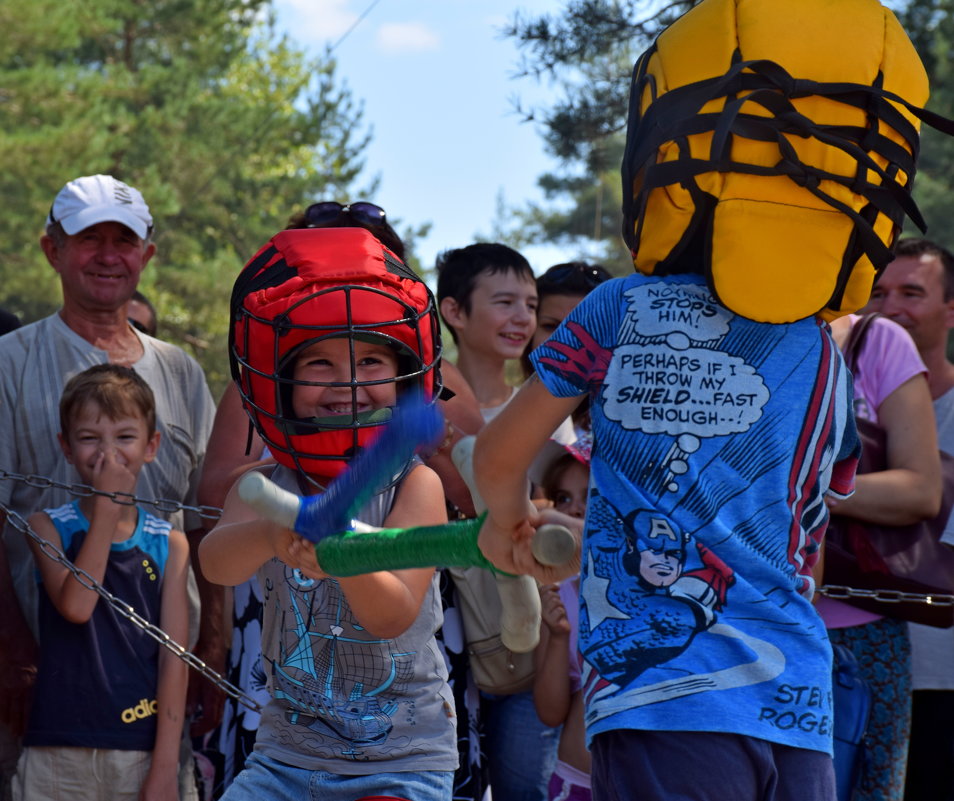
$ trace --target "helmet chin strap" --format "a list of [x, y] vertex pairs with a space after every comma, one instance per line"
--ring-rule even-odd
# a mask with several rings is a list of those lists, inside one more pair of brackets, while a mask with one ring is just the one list
[[348, 415], [335, 415], [320, 417], [303, 418], [303, 421], [319, 427], [336, 428], [342, 428], [342, 418], [355, 422], [349, 422], [347, 427], [354, 425], [375, 425], [388, 422], [392, 419], [393, 410], [390, 406], [363, 412], [361, 412], [354, 416]]
[[384, 408], [361, 412], [356, 415], [331, 415], [318, 417], [295, 418], [284, 420], [279, 418], [274, 422], [278, 430], [293, 435], [314, 433], [318, 430], [333, 431], [344, 431], [387, 423], [392, 419], [393, 411], [389, 406]]

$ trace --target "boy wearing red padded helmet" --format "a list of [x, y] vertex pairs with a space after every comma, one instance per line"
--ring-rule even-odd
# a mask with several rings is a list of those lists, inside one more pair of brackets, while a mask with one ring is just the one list
[[[232, 491], [226, 500], [221, 520], [201, 545], [200, 560], [210, 580], [233, 586], [256, 575], [264, 591], [263, 660], [271, 699], [263, 712], [254, 752], [223, 798], [229, 801], [265, 798], [296, 799], [312, 793], [345, 801], [382, 792], [427, 801], [450, 798], [457, 759], [454, 704], [434, 635], [441, 622], [437, 580], [433, 569], [384, 571], [350, 578], [333, 579], [322, 571], [311, 544], [279, 525], [263, 520]], [[233, 370], [247, 412], [278, 463], [270, 479], [299, 496], [320, 493], [382, 430], [400, 393], [416, 390], [433, 402], [439, 390], [439, 330], [432, 296], [424, 284], [370, 233], [362, 229], [305, 229], [280, 232], [249, 262], [233, 289], [230, 342]], [[436, 524], [447, 520], [439, 478], [415, 458], [368, 502], [359, 516], [363, 522], [390, 527]]]
[[[438, 366], [440, 354], [439, 327], [434, 301], [426, 285], [374, 236], [361, 228], [286, 230], [276, 235], [248, 264], [237, 280], [232, 295], [231, 349], [232, 369], [247, 412], [277, 461], [321, 486], [342, 472], [353, 455], [373, 438], [390, 416], [386, 408], [368, 414], [357, 407], [332, 419], [300, 418], [290, 406], [291, 393], [302, 384], [294, 378], [295, 361], [305, 345], [344, 336], [355, 342], [373, 340], [389, 345], [398, 359], [397, 374], [391, 380], [398, 391], [417, 387], [432, 401], [441, 387]], [[364, 384], [352, 373], [342, 382], [330, 382], [350, 389], [355, 405], [357, 389]]]

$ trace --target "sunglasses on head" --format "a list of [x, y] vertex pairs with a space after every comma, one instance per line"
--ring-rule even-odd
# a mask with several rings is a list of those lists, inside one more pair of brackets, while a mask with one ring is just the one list
[[591, 289], [611, 279], [611, 274], [602, 266], [579, 263], [572, 263], [551, 267], [542, 274], [539, 280], [549, 285], [556, 285], [564, 283], [582, 283]]
[[305, 221], [312, 226], [322, 225], [335, 221], [341, 214], [348, 213], [355, 220], [364, 224], [372, 226], [382, 226], [386, 224], [386, 214], [383, 208], [369, 202], [360, 201], [348, 204], [343, 204], [332, 201], [314, 203], [305, 210]]

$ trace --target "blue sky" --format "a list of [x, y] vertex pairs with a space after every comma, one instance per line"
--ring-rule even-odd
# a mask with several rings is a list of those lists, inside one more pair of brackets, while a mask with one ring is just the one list
[[[536, 186], [537, 176], [557, 165], [543, 152], [542, 138], [532, 123], [522, 123], [510, 100], [516, 95], [532, 105], [555, 95], [553, 88], [528, 78], [514, 80], [519, 53], [513, 41], [501, 37], [500, 30], [519, 8], [531, 14], [560, 12], [560, 0], [379, 0], [349, 34], [344, 35], [375, 0], [275, 0], [279, 27], [313, 55], [343, 38], [334, 51], [340, 72], [356, 99], [364, 101], [365, 122], [374, 128], [362, 186], [378, 175], [381, 183], [374, 198], [391, 216], [413, 224], [432, 222], [431, 234], [419, 242], [418, 254], [427, 268], [441, 249], [469, 244], [477, 233], [490, 234], [500, 193], [509, 206], [543, 198]], [[524, 250], [537, 272], [574, 255], [543, 244]]]

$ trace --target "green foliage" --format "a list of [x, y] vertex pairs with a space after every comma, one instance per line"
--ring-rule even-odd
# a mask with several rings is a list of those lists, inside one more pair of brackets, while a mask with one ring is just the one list
[[29, 321], [55, 310], [61, 301], [58, 285], [37, 244], [53, 196], [66, 181], [83, 174], [110, 173], [142, 190], [156, 222], [157, 255], [144, 274], [141, 289], [159, 309], [160, 336], [190, 349], [205, 368], [215, 393], [227, 380], [227, 299], [235, 276], [247, 259], [301, 207], [320, 197], [347, 197], [362, 167], [360, 155], [368, 140], [361, 128], [362, 109], [337, 78], [331, 54], [311, 60], [272, 30], [267, 0], [95, 0], [75, 4], [37, 0], [28, 4], [0, 0], [0, 177], [6, 207], [0, 221], [2, 293], [0, 303]]
[[538, 182], [547, 202], [498, 212], [498, 235], [518, 244], [546, 242], [561, 244], [576, 256], [600, 261], [618, 275], [632, 271], [632, 262], [621, 240], [621, 186], [618, 172], [624, 146], [631, 72], [636, 58], [663, 28], [697, 1], [677, 0], [662, 4], [645, 0], [568, 0], [561, 14], [532, 17], [517, 13], [503, 33], [516, 41], [522, 53], [518, 76], [550, 81], [559, 88], [560, 95], [552, 107], [546, 109], [517, 107], [527, 121], [540, 123], [546, 151], [559, 160], [562, 170], [543, 175]]
[[[931, 92], [928, 108], [950, 119], [954, 118], [954, 65], [954, 0], [911, 0], [897, 15], [915, 45], [929, 75]], [[954, 213], [954, 138], [922, 124], [921, 150], [914, 190], [914, 197], [922, 211], [928, 226], [927, 237], [950, 249], [954, 248], [954, 227], [950, 222]], [[904, 233], [918, 235], [918, 230], [909, 224]]]
[[694, 4], [696, 0], [677, 0], [663, 4], [641, 0], [569, 0], [560, 16], [546, 14], [530, 18], [518, 12], [504, 31], [505, 35], [515, 39], [522, 52], [518, 75], [555, 81], [563, 95], [549, 110], [523, 110], [528, 121], [538, 119], [544, 124], [544, 138], [549, 152], [561, 160], [583, 164], [591, 173], [598, 173], [610, 166], [614, 148], [603, 144], [625, 133], [630, 78], [635, 58], [669, 23]]

